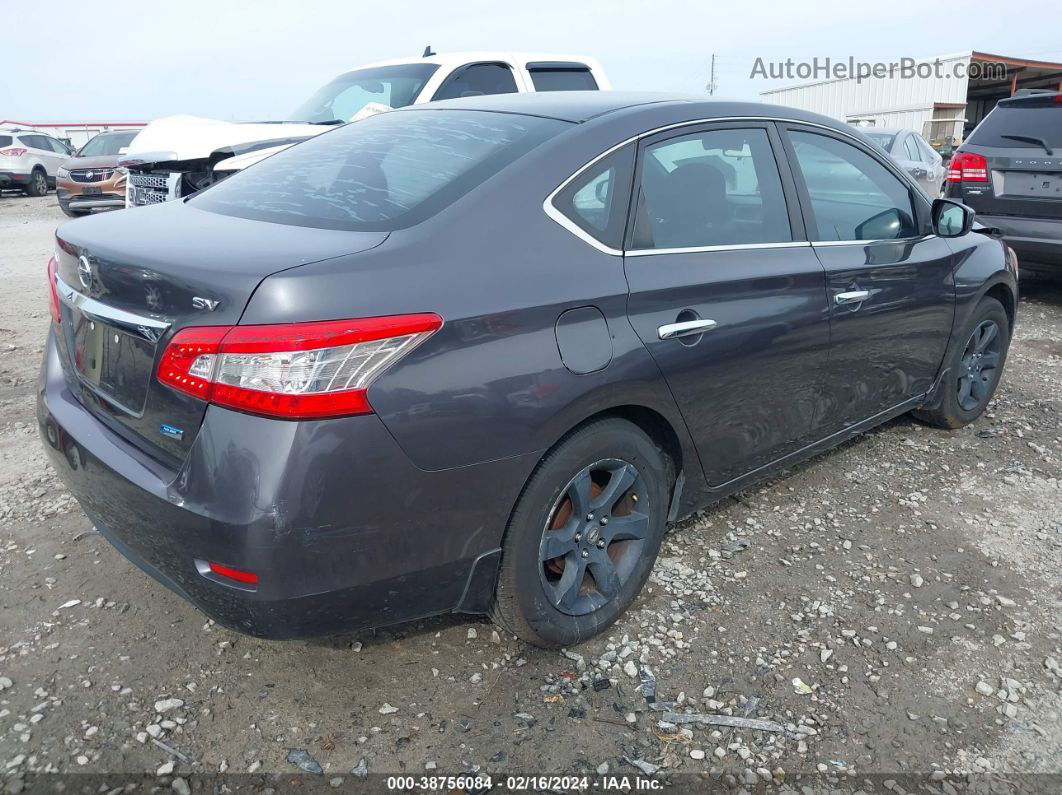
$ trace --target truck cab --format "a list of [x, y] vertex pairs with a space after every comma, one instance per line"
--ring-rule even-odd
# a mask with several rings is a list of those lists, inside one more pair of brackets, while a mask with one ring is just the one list
[[343, 124], [400, 107], [440, 100], [482, 95], [526, 92], [607, 89], [611, 87], [599, 61], [588, 56], [505, 52], [465, 52], [438, 54], [426, 49], [424, 56], [371, 63], [340, 75], [316, 91], [292, 113], [290, 122], [224, 122], [187, 116], [167, 117], [147, 125], [131, 144], [120, 163], [128, 172], [126, 206], [153, 204], [191, 194], [284, 148]]

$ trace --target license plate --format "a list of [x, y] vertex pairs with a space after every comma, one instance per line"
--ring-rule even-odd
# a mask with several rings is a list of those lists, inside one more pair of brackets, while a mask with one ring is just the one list
[[112, 327], [95, 318], [83, 315], [75, 310], [72, 314], [73, 358], [79, 377], [91, 388], [134, 415], [142, 412], [152, 374], [155, 350], [155, 344], [143, 338]]
[[1048, 173], [1008, 172], [1005, 177], [1005, 186], [1004, 193], [1009, 196], [1018, 197], [1047, 198], [1055, 198], [1062, 199], [1062, 173]]
[[102, 193], [101, 187], [95, 186], [87, 186], [82, 189], [82, 194], [86, 196], [98, 195]]

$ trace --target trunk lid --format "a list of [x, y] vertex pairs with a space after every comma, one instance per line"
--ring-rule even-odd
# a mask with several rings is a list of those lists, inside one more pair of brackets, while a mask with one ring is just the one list
[[58, 333], [60, 352], [68, 384], [84, 405], [106, 424], [134, 444], [164, 460], [184, 459], [205, 414], [207, 404], [161, 385], [154, 376], [160, 354], [173, 334], [188, 326], [228, 326], [237, 324], [254, 290], [264, 278], [279, 271], [372, 248], [386, 239], [386, 233], [321, 230], [223, 216], [175, 202], [153, 207], [96, 216], [65, 224], [57, 232], [57, 271], [62, 317]]

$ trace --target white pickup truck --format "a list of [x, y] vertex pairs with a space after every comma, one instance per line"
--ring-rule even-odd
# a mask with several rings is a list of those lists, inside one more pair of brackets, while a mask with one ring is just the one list
[[292, 121], [268, 122], [226, 122], [184, 115], [162, 118], [144, 127], [118, 163], [128, 171], [126, 206], [160, 203], [193, 193], [280, 150], [341, 124], [404, 106], [457, 97], [521, 92], [610, 89], [610, 85], [598, 60], [583, 56], [498, 52], [431, 53], [429, 48], [422, 57], [372, 63], [341, 75], [319, 89], [292, 114]]

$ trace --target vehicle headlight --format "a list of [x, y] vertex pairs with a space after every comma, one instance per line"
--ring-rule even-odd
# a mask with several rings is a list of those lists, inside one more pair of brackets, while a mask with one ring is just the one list
[[59, 167], [56, 172], [58, 177], [62, 177], [65, 178], [70, 176], [70, 170], [63, 167]]

